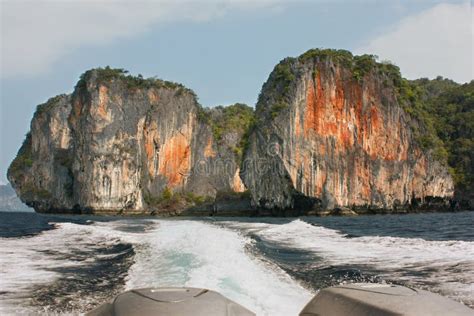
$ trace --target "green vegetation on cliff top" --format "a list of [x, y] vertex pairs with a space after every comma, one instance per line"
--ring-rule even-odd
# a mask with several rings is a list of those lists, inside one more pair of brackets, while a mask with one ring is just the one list
[[95, 73], [96, 77], [97, 83], [106, 84], [118, 80], [124, 82], [129, 90], [144, 89], [157, 88], [176, 89], [178, 94], [185, 92], [189, 93], [195, 97], [197, 97], [193, 90], [186, 88], [183, 84], [162, 80], [155, 77], [145, 78], [140, 74], [136, 76], [130, 75], [127, 70], [120, 68], [112, 68], [107, 66], [104, 68], [96, 68], [87, 71], [81, 75], [75, 89], [81, 89], [86, 88], [86, 84], [92, 77]]
[[353, 55], [350, 51], [334, 49], [311, 49], [296, 58], [301, 62], [314, 61], [316, 62], [330, 59], [335, 63], [340, 64], [351, 71], [354, 78], [359, 81], [367, 74], [376, 69], [379, 73], [383, 73], [389, 76], [392, 80], [396, 81], [396, 86], [401, 78], [399, 67], [387, 61], [377, 62], [378, 56], [369, 54], [357, 55]]
[[[270, 112], [271, 117], [274, 118], [282, 111], [288, 108], [289, 106], [291, 88], [295, 81], [297, 70], [296, 63], [319, 62], [329, 59], [333, 62], [341, 65], [345, 68], [351, 71], [352, 75], [355, 80], [360, 81], [370, 72], [375, 71], [379, 74], [384, 74], [388, 80], [391, 80], [395, 86], [400, 86], [402, 82], [402, 78], [398, 67], [386, 61], [382, 62], [377, 62], [377, 56], [365, 54], [357, 56], [346, 50], [328, 49], [311, 49], [296, 58], [289, 57], [282, 60], [274, 69], [272, 73], [270, 82], [272, 90], [278, 91], [277, 99], [272, 101]], [[262, 93], [260, 93], [258, 103], [263, 102]], [[313, 69], [313, 75], [316, 74], [317, 69]]]
[[57, 105], [61, 99], [66, 98], [67, 98], [67, 95], [65, 94], [61, 94], [51, 98], [46, 102], [37, 106], [36, 111], [36, 113], [40, 114], [41, 113], [45, 113], [47, 112]]

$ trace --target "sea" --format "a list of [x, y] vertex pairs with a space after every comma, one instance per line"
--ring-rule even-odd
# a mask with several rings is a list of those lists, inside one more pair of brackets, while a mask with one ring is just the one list
[[44, 215], [31, 212], [0, 212], [0, 315], [32, 314], [37, 315], [78, 315], [90, 310], [121, 292], [131, 288], [174, 286], [200, 287], [215, 290], [260, 315], [296, 315], [320, 289], [328, 286], [359, 282], [393, 283], [435, 292], [474, 308], [474, 211], [453, 213], [433, 213], [398, 215], [377, 215], [352, 217], [230, 218], [208, 217], [197, 218], [119, 217]]

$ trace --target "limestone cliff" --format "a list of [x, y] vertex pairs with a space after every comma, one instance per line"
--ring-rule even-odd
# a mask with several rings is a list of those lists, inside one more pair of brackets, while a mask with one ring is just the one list
[[329, 50], [312, 50], [296, 58], [287, 58], [277, 65], [262, 89], [256, 108], [258, 123], [250, 136], [248, 149], [245, 156], [246, 164], [241, 176], [252, 195], [253, 204], [260, 208], [280, 209], [308, 207], [318, 209], [331, 209], [339, 207], [348, 207], [354, 209], [384, 209], [420, 207], [437, 200], [443, 205], [443, 200], [453, 196], [453, 183], [446, 167], [433, 158], [429, 150], [422, 150], [417, 142], [415, 133], [419, 130], [422, 134], [423, 126], [406, 114], [402, 107], [398, 83], [400, 75], [393, 65], [376, 63], [372, 56], [353, 57], [349, 52]]
[[210, 125], [199, 118], [200, 108], [192, 91], [178, 84], [159, 80], [128, 76], [121, 70], [107, 68], [88, 71], [84, 74], [71, 95], [61, 95], [38, 107], [31, 124], [31, 130], [8, 172], [9, 180], [23, 201], [40, 212], [104, 212], [145, 213], [164, 208], [176, 211], [214, 198], [219, 191], [243, 191], [237, 158], [227, 146], [219, 146], [214, 137]]
[[8, 179], [23, 202], [41, 212], [180, 214], [281, 214], [280, 210], [294, 210], [293, 215], [330, 209], [381, 210], [445, 208], [453, 193], [453, 181], [445, 165], [433, 149], [422, 146], [427, 127], [410, 113], [411, 98], [403, 89], [403, 81], [397, 68], [389, 64], [377, 63], [372, 56], [353, 56], [347, 51], [311, 50], [297, 58], [287, 58], [277, 65], [262, 89], [255, 111], [242, 104], [205, 110], [199, 105], [193, 92], [182, 85], [160, 80], [129, 76], [123, 70], [106, 68], [87, 71], [81, 78], [71, 95], [60, 95], [39, 106], [31, 122], [31, 129], [8, 171]]

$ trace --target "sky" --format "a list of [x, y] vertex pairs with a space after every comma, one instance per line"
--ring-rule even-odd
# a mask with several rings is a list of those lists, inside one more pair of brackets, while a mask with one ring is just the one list
[[368, 53], [378, 55], [381, 60], [390, 60], [401, 68], [403, 76], [412, 79], [423, 77], [433, 78], [440, 75], [462, 83], [472, 80], [474, 71], [474, 32], [473, 3], [468, 0], [439, 1], [435, 0], [334, 0], [290, 1], [274, 0], [182, 1], [178, 0], [120, 1], [108, 0], [92, 1], [66, 0], [42, 1], [0, 0], [1, 29], [0, 52], [0, 183], [6, 183], [6, 170], [21, 145], [37, 105], [58, 94], [71, 92], [81, 73], [91, 68], [108, 66], [127, 69], [132, 73], [179, 82], [194, 90], [203, 106], [225, 105], [240, 102], [254, 105], [262, 85], [275, 65], [286, 56], [297, 56], [311, 48], [332, 48], [347, 49], [357, 54]]

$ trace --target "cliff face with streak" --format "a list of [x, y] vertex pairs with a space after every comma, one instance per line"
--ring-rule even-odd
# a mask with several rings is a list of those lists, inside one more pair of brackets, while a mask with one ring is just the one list
[[[22, 200], [41, 212], [121, 212], [125, 213], [142, 212], [148, 213], [167, 203], [166, 208], [177, 209], [204, 202], [209, 198], [215, 197], [218, 191], [244, 191], [243, 185], [238, 177], [239, 169], [235, 157], [226, 146], [218, 147], [213, 137], [211, 127], [198, 119], [200, 108], [192, 91], [180, 85], [153, 79], [131, 78], [117, 70], [91, 70], [84, 74], [72, 95], [59, 96], [38, 107], [31, 124], [31, 131], [10, 168], [8, 177]], [[176, 195], [173, 201], [170, 195]]]
[[429, 151], [423, 151], [416, 142], [414, 130], [424, 128], [416, 122], [412, 122], [399, 103], [394, 81], [384, 69], [385, 65], [376, 64], [370, 59], [355, 60], [350, 56], [323, 57], [320, 51], [311, 51], [297, 58], [286, 59], [277, 66], [263, 87], [256, 109], [258, 123], [250, 137], [246, 158], [248, 163], [242, 175], [245, 183], [252, 194], [253, 203], [259, 207], [273, 209], [300, 208], [309, 203], [313, 208], [330, 209], [341, 207], [356, 209], [390, 209], [426, 206], [427, 202], [451, 197], [453, 193], [453, 182], [446, 168], [433, 158]]
[[155, 79], [128, 76], [124, 71], [107, 68], [88, 71], [84, 74], [71, 95], [60, 95], [39, 106], [31, 122], [31, 130], [9, 169], [8, 178], [22, 201], [40, 212], [182, 214], [223, 214], [231, 210], [236, 214], [281, 214], [280, 210], [295, 210], [295, 214], [347, 208], [354, 210], [388, 210], [444, 207], [453, 194], [453, 181], [444, 164], [435, 159], [433, 151], [420, 146], [420, 138], [426, 127], [406, 112], [409, 103], [402, 96], [399, 73], [390, 65], [376, 63], [370, 56], [355, 57], [347, 52], [313, 50], [295, 58], [286, 59], [277, 65], [262, 89], [255, 111], [241, 104], [204, 110], [197, 102], [194, 93], [181, 85]]

